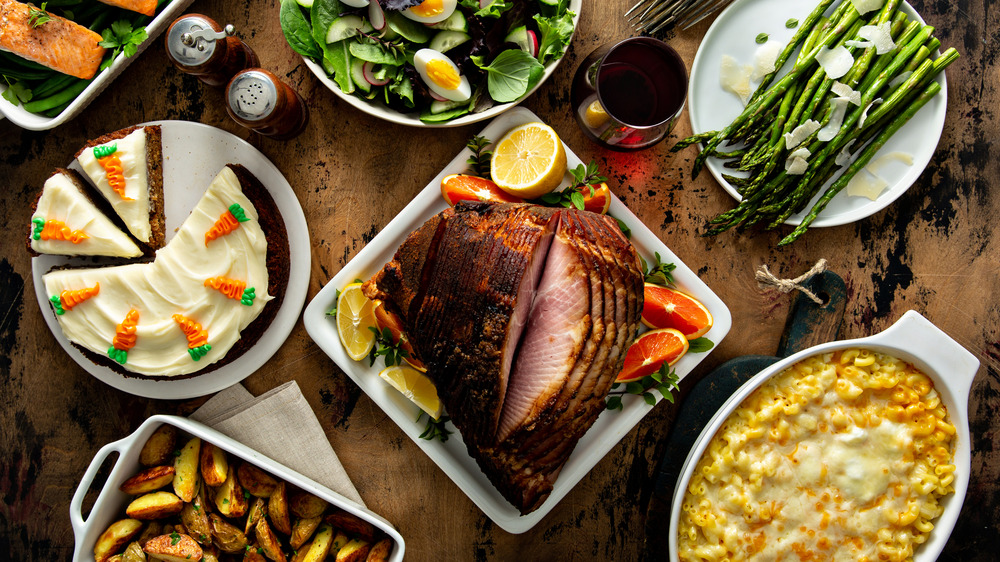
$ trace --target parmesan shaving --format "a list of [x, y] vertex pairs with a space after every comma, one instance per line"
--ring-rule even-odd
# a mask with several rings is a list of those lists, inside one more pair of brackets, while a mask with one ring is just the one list
[[786, 160], [785, 167], [787, 175], [802, 175], [808, 170], [808, 162], [803, 158], [799, 156], [790, 157]]
[[875, 45], [876, 50], [876, 54], [880, 55], [895, 49], [895, 44], [890, 34], [891, 22], [884, 22], [876, 26], [867, 25], [860, 28], [858, 32], [858, 36], [871, 42]]
[[832, 140], [837, 134], [843, 124], [844, 118], [849, 101], [847, 98], [839, 97], [831, 100], [831, 109], [830, 118], [827, 124], [817, 133], [817, 140], [824, 142]]
[[769, 40], [756, 49], [754, 56], [754, 66], [751, 80], [757, 81], [776, 70], [777, 59], [784, 48], [784, 44], [773, 40]]
[[851, 161], [852, 157], [850, 152], [851, 146], [855, 143], [856, 139], [852, 139], [851, 141], [847, 143], [839, 153], [835, 159], [835, 164], [841, 167], [847, 165]]
[[853, 176], [846, 187], [846, 192], [848, 196], [857, 197], [866, 197], [874, 201], [888, 185], [886, 181], [879, 177], [873, 175], [866, 170], [861, 170]]
[[806, 147], [800, 147], [789, 154], [789, 158], [793, 158], [798, 157], [805, 159], [807, 159], [813, 155]]
[[893, 161], [899, 161], [909, 166], [913, 166], [913, 158], [912, 154], [899, 151], [895, 151], [882, 155], [874, 161], [869, 164], [865, 169], [874, 175], [878, 176], [882, 168]]
[[790, 149], [794, 148], [800, 144], [814, 132], [820, 129], [821, 124], [815, 120], [809, 119], [797, 127], [792, 131], [783, 135], [785, 142], [786, 148]]
[[884, 4], [884, 0], [850, 0], [859, 14], [863, 15], [867, 13], [881, 8]]
[[872, 42], [864, 40], [849, 40], [844, 42], [844, 45], [848, 47], [860, 48], [863, 49], [874, 46]]
[[848, 85], [835, 81], [830, 90], [835, 94], [843, 98], [846, 98], [849, 102], [859, 106], [861, 105], [861, 93], [853, 89]]
[[729, 55], [723, 55], [720, 68], [720, 81], [724, 90], [729, 91], [737, 95], [745, 107], [752, 93], [750, 83], [750, 77], [753, 71], [753, 67], [746, 65], [741, 66], [735, 58]]
[[882, 98], [877, 98], [869, 104], [864, 109], [858, 123], [858, 129], [863, 128], [867, 118], [869, 110], [875, 105], [883, 102]]
[[894, 78], [888, 83], [887, 88], [890, 92], [908, 79], [912, 75], [913, 71], [905, 71]]
[[821, 49], [815, 58], [824, 70], [829, 78], [834, 79], [840, 78], [846, 74], [854, 64], [855, 60], [849, 51], [841, 45], [832, 49], [826, 48]]

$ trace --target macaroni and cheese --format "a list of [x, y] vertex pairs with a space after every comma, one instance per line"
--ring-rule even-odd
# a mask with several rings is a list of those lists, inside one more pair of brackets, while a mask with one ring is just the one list
[[912, 559], [914, 549], [927, 540], [935, 519], [943, 510], [937, 500], [954, 491], [953, 440], [956, 431], [929, 377], [899, 359], [863, 349], [852, 349], [810, 357], [775, 375], [746, 398], [717, 431], [699, 461], [687, 487], [678, 527], [679, 557], [685, 561], [781, 560], [901, 561]]

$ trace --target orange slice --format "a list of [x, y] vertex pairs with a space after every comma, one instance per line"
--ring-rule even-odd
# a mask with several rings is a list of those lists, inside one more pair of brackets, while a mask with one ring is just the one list
[[458, 201], [466, 200], [475, 201], [521, 203], [523, 199], [509, 194], [502, 190], [492, 181], [481, 177], [462, 174], [452, 174], [442, 179], [441, 188], [442, 194], [447, 203], [453, 207]]
[[[602, 182], [599, 184], [595, 184], [591, 186], [583, 186], [578, 189], [584, 197], [584, 210], [600, 214], [606, 214], [610, 206], [611, 196], [611, 192], [606, 182]], [[590, 187], [594, 187], [594, 192], [591, 196]]]
[[714, 321], [710, 311], [700, 302], [691, 296], [677, 290], [653, 284], [646, 283], [644, 289], [644, 303], [641, 317], [643, 324], [653, 329], [666, 328], [673, 328], [681, 332], [687, 339], [692, 340], [702, 336], [710, 330]]
[[675, 364], [689, 348], [689, 343], [682, 333], [675, 329], [667, 328], [645, 332], [628, 349], [621, 372], [615, 380], [620, 383], [636, 381], [657, 371], [665, 364], [669, 366]]
[[414, 350], [406, 334], [401, 320], [398, 315], [387, 309], [383, 301], [376, 300], [374, 306], [374, 313], [376, 325], [381, 333], [385, 328], [389, 329], [392, 339], [393, 344], [406, 351], [408, 356], [403, 359], [417, 370], [422, 372], [426, 372], [426, 366], [420, 359], [415, 356]]

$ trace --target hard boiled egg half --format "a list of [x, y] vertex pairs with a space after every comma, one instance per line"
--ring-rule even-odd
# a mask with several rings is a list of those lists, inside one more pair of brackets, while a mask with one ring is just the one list
[[459, 68], [448, 56], [435, 50], [425, 48], [416, 52], [413, 64], [420, 76], [431, 91], [439, 96], [452, 101], [465, 101], [471, 97], [471, 88], [468, 78], [461, 75]]
[[423, 23], [428, 24], [438, 23], [445, 20], [453, 14], [456, 8], [458, 0], [425, 0], [417, 5], [406, 9], [401, 12], [406, 18]]

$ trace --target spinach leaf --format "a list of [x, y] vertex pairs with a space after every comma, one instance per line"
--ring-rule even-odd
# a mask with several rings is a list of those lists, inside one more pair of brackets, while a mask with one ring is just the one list
[[385, 49], [379, 44], [363, 42], [363, 43], [355, 42], [350, 44], [350, 52], [353, 56], [365, 61], [378, 64], [399, 65], [403, 64], [406, 59], [405, 55], [392, 53]]
[[311, 28], [311, 34], [316, 43], [323, 49], [326, 45], [326, 35], [330, 26], [345, 10], [344, 5], [338, 0], [314, 0], [313, 4], [310, 10]]
[[351, 59], [349, 48], [347, 44], [349, 40], [343, 40], [333, 44], [326, 45], [323, 56], [323, 65], [328, 74], [333, 74], [333, 79], [344, 93], [350, 94], [355, 91], [355, 85], [350, 73]]
[[295, 0], [282, 0], [279, 15], [280, 23], [286, 40], [294, 51], [301, 55], [318, 59], [322, 58], [323, 54], [319, 46], [313, 37], [311, 26]]
[[491, 98], [500, 103], [512, 102], [524, 95], [541, 79], [544, 69], [541, 63], [529, 54], [519, 49], [509, 49], [504, 51], [488, 66], [483, 68], [488, 74], [488, 88]]
[[548, 18], [538, 15], [534, 16], [542, 36], [539, 41], [538, 59], [543, 65], [550, 60], [559, 58], [563, 53], [568, 45], [574, 29], [572, 12], [566, 12], [563, 16]]

